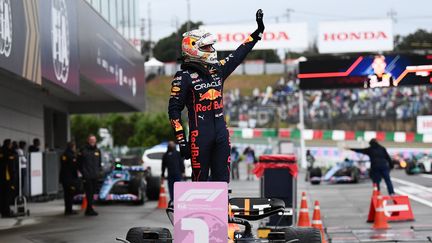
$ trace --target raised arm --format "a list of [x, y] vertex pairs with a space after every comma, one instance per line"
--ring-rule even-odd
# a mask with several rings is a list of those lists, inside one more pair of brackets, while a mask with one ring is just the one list
[[359, 149], [351, 148], [349, 149], [355, 152], [364, 154], [369, 155], [369, 148]]
[[219, 61], [219, 65], [222, 71], [222, 79], [224, 80], [240, 65], [257, 42], [259, 40], [261, 40], [264, 30], [263, 17], [263, 13], [260, 8], [256, 13], [257, 29], [250, 35], [246, 41], [242, 44], [233, 52], [229, 54], [226, 58]]

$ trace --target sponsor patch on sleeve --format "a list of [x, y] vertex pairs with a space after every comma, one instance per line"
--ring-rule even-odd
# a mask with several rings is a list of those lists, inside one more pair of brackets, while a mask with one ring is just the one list
[[175, 131], [177, 132], [183, 130], [183, 128], [181, 124], [179, 119], [175, 119], [171, 120], [171, 123], [174, 128]]
[[254, 40], [250, 35], [244, 42], [243, 44], [246, 44], [253, 41]]

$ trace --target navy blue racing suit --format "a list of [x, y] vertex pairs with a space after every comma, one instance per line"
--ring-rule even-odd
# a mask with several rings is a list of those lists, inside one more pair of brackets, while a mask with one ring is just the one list
[[[182, 66], [182, 70], [176, 73], [172, 82], [171, 93], [168, 110], [170, 120], [176, 136], [176, 140], [180, 145], [186, 143], [190, 152], [192, 171], [192, 181], [209, 181], [209, 169], [211, 172], [211, 180], [229, 182], [230, 168], [230, 145], [229, 132], [224, 118], [223, 109], [223, 86], [226, 79], [242, 62], [260, 38], [255, 32], [233, 52], [216, 64], [204, 64], [193, 62], [184, 62]], [[186, 137], [182, 124], [181, 113], [185, 106], [188, 108], [189, 128], [189, 143], [186, 142]]]

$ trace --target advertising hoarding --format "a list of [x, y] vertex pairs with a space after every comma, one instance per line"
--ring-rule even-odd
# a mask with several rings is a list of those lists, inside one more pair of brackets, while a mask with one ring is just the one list
[[30, 153], [30, 186], [31, 186], [30, 190], [31, 196], [35, 196], [40, 195], [43, 193], [43, 166], [42, 162], [43, 160], [43, 156], [42, 152], [32, 152], [34, 153]]
[[340, 56], [310, 57], [306, 62], [300, 62], [298, 78], [300, 79], [300, 89], [321, 89], [344, 88], [379, 88], [412, 85], [425, 85], [432, 84], [432, 57], [425, 55], [380, 55], [357, 56]]
[[42, 76], [49, 81], [53, 82], [76, 94], [79, 94], [79, 67], [78, 44], [77, 15], [77, 1], [57, 0], [41, 0], [39, 5], [40, 13], [39, 17], [41, 29], [40, 30], [41, 50], [44, 55], [41, 55], [42, 65]]
[[[261, 41], [258, 42], [254, 48], [254, 50], [263, 49], [306, 49], [308, 46], [308, 42], [307, 23], [282, 23], [278, 24], [272, 23], [271, 24], [267, 24]], [[224, 51], [227, 50], [234, 50], [245, 41], [248, 37], [256, 28], [255, 23], [250, 25], [209, 25], [199, 27], [205, 29], [216, 36], [217, 40], [216, 44], [214, 46], [216, 50]]]
[[432, 134], [432, 115], [428, 115], [430, 116], [417, 116], [417, 133], [422, 134]]
[[111, 26], [104, 20], [84, 1], [79, 1], [78, 6], [78, 28], [79, 40], [80, 72], [85, 78], [101, 87], [119, 99], [140, 110], [144, 109], [145, 84], [144, 79], [144, 57], [125, 39]]
[[0, 67], [35, 83], [41, 84], [41, 67], [39, 41], [39, 29], [37, 17], [38, 15], [38, 5], [37, 1], [28, 1], [2, 0], [0, 2], [0, 26]]
[[368, 52], [389, 51], [393, 50], [393, 42], [392, 21], [388, 19], [384, 19], [380, 20], [370, 20], [348, 21], [341, 21], [323, 22], [319, 23], [318, 44], [319, 53], [343, 53]]

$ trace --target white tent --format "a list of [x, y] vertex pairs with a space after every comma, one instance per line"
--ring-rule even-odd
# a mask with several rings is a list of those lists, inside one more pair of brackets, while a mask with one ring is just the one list
[[164, 66], [164, 63], [160, 61], [153, 57], [151, 58], [144, 64], [146, 68], [147, 67], [151, 68], [154, 67], [160, 67]]

